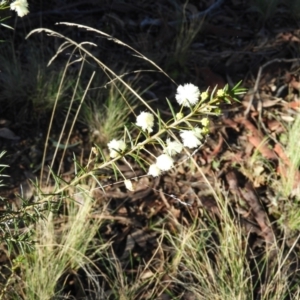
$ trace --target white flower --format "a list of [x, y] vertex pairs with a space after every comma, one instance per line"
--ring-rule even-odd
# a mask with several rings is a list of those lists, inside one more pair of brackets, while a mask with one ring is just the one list
[[200, 128], [195, 128], [192, 130], [181, 130], [180, 135], [182, 139], [183, 143], [183, 145], [189, 148], [195, 148], [201, 145], [201, 141], [200, 140], [202, 137]]
[[150, 134], [153, 130], [154, 122], [154, 118], [153, 114], [147, 112], [143, 112], [137, 117], [136, 124], [137, 126], [141, 127], [145, 132], [147, 129]]
[[166, 154], [162, 154], [156, 158], [156, 164], [159, 169], [163, 171], [167, 171], [169, 170], [173, 167], [174, 161], [170, 156]]
[[125, 182], [124, 183], [126, 187], [129, 191], [134, 191], [134, 190], [131, 180], [127, 179], [123, 181]]
[[153, 165], [150, 165], [148, 173], [148, 175], [150, 175], [154, 177], [156, 177], [160, 175], [161, 173], [161, 169], [155, 164], [151, 164]]
[[16, 11], [19, 17], [22, 17], [29, 13], [27, 0], [17, 0], [10, 4], [10, 9]]
[[112, 141], [111, 141], [107, 144], [110, 151], [110, 157], [113, 158], [117, 157], [120, 154], [117, 152], [122, 152], [126, 149], [126, 145], [124, 141], [120, 140], [113, 139]]
[[164, 152], [170, 156], [172, 156], [176, 154], [176, 153], [180, 153], [182, 151], [183, 147], [184, 146], [180, 143], [176, 141], [172, 141], [169, 139], [167, 139], [166, 142], [167, 143], [167, 147], [165, 147]]
[[186, 106], [186, 107], [193, 106], [199, 101], [200, 93], [198, 87], [190, 83], [182, 86], [183, 85], [179, 85], [177, 89], [177, 93], [175, 97], [179, 105]]

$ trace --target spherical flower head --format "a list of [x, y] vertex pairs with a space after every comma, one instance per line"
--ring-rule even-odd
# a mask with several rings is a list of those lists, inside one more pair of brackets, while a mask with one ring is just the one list
[[154, 115], [148, 112], [143, 112], [137, 117], [136, 124], [136, 125], [140, 127], [145, 131], [147, 130], [150, 134], [153, 130], [154, 122]]
[[119, 152], [121, 152], [125, 151], [126, 147], [125, 141], [119, 140], [114, 139], [107, 144], [110, 151], [110, 156], [111, 158], [115, 158], [115, 157], [119, 156]]
[[218, 89], [217, 93], [217, 97], [223, 97], [225, 94], [224, 90], [222, 89]]
[[167, 171], [171, 169], [173, 167], [174, 163], [174, 161], [169, 155], [165, 154], [161, 154], [161, 155], [157, 157], [156, 162], [156, 164], [159, 169], [163, 171]]
[[167, 146], [164, 148], [164, 152], [170, 156], [172, 156], [176, 154], [181, 152], [183, 148], [183, 145], [180, 143], [176, 141], [172, 141], [169, 139], [167, 139], [166, 142]]
[[15, 10], [18, 16], [21, 17], [22, 17], [29, 13], [27, 0], [17, 0], [10, 4], [10, 8], [11, 10]]
[[176, 120], [181, 120], [184, 116], [185, 115], [181, 112], [180, 112], [176, 114]]
[[182, 130], [180, 131], [180, 135], [182, 139], [183, 143], [184, 146], [193, 149], [191, 148], [195, 148], [201, 145], [202, 144], [200, 140], [202, 137], [201, 133], [202, 133], [201, 129], [199, 128], [195, 128], [192, 130]]
[[209, 123], [209, 119], [207, 118], [203, 118], [200, 122], [204, 127], [208, 127]]
[[153, 165], [150, 165], [148, 173], [148, 175], [150, 175], [154, 177], [156, 177], [160, 175], [161, 173], [161, 169], [155, 164], [151, 164]]
[[186, 106], [186, 107], [193, 106], [199, 101], [200, 93], [198, 87], [190, 83], [182, 86], [183, 85], [179, 85], [177, 89], [177, 93], [175, 97], [179, 105]]

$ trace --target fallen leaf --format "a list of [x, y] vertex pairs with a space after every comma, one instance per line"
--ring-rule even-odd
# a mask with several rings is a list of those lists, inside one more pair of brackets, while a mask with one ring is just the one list
[[19, 140], [20, 138], [20, 137], [15, 135], [10, 129], [3, 127], [5, 128], [0, 128], [0, 137], [7, 139], [14, 140]]
[[241, 121], [249, 132], [248, 139], [248, 140], [252, 145], [256, 147], [256, 148], [265, 158], [270, 159], [277, 159], [277, 157], [275, 153], [270, 147], [266, 140], [253, 124], [249, 121], [245, 119]]
[[144, 280], [154, 276], [155, 274], [150, 270], [146, 270], [148, 271], [143, 272], [141, 276], [139, 277], [143, 280]]
[[221, 151], [222, 147], [224, 141], [222, 136], [219, 132], [219, 139], [218, 143], [213, 151], [209, 156], [212, 158], [214, 157]]
[[274, 152], [270, 147], [269, 149], [269, 143], [268, 145], [267, 141], [256, 135], [257, 136], [251, 135], [253, 136], [248, 136], [248, 139], [249, 141], [263, 156], [264, 157], [268, 159], [277, 159], [277, 157]]
[[286, 108], [299, 109], [300, 105], [300, 101], [298, 100], [299, 101], [295, 101], [289, 102], [285, 104]]

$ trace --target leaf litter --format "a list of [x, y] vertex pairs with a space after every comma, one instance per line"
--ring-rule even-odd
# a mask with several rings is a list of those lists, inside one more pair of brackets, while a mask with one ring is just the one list
[[[223, 116], [212, 120], [211, 133], [205, 144], [193, 157], [200, 166], [208, 181], [195, 169], [188, 159], [183, 156], [184, 163], [158, 178], [153, 179], [143, 176], [137, 166], [119, 165], [123, 172], [133, 183], [133, 191], [127, 191], [122, 182], [115, 183], [110, 175], [96, 174], [104, 188], [97, 186], [90, 190], [95, 203], [95, 211], [91, 218], [103, 218], [106, 223], [100, 231], [105, 240], [112, 242], [112, 257], [118, 258], [129, 279], [140, 273], [140, 279], [145, 280], [154, 276], [156, 271], [163, 271], [168, 257], [174, 255], [173, 250], [160, 240], [160, 230], [167, 230], [176, 235], [179, 225], [190, 227], [197, 218], [215, 218], [221, 225], [223, 219], [222, 210], [210, 186], [228, 196], [232, 210], [232, 216], [245, 231], [245, 236], [249, 236], [249, 261], [269, 249], [278, 248], [277, 242], [283, 239], [285, 229], [290, 232], [290, 237], [282, 245], [299, 250], [299, 244], [293, 245], [300, 227], [293, 231], [280, 225], [287, 224], [286, 201], [297, 203], [300, 181], [299, 169], [295, 170], [293, 189], [288, 195], [275, 197], [281, 192], [282, 178], [288, 177], [292, 162], [286, 152], [286, 142], [280, 140], [294, 120], [299, 106], [299, 63], [295, 50], [300, 40], [299, 31], [292, 21], [285, 27], [278, 25], [275, 29], [267, 24], [253, 24], [253, 15], [247, 16], [243, 1], [234, 1], [227, 3], [216, 1], [220, 6], [214, 8], [217, 15], [210, 19], [209, 10], [201, 28], [184, 55], [185, 60], [177, 63], [176, 56], [172, 62], [173, 48], [165, 40], [176, 42], [177, 37], [172, 12], [163, 0], [157, 11], [143, 0], [139, 4], [108, 5], [109, 13], [103, 7], [99, 13], [100, 19], [119, 39], [130, 41], [132, 47], [151, 57], [167, 72], [177, 68], [179, 72], [174, 74], [178, 83], [188, 79], [203, 89], [224, 86], [226, 82], [232, 84], [242, 79], [249, 92], [241, 99], [241, 103], [223, 107]], [[18, 193], [16, 187], [25, 180], [35, 178], [31, 164], [34, 158], [29, 144], [35, 143], [40, 152], [42, 147], [36, 131], [23, 132], [17, 125], [14, 130], [4, 127], [0, 127], [0, 141], [3, 149], [20, 154], [7, 163], [11, 166], [9, 188], [0, 194], [4, 199], [9, 195], [12, 202], [16, 201]], [[91, 146], [83, 129], [79, 128], [73, 134], [72, 149], [68, 149], [67, 154], [72, 160], [73, 153], [85, 156]], [[156, 95], [166, 95], [170, 100], [175, 90], [157, 75], [153, 76], [157, 82], [150, 92]], [[103, 41], [102, 49], [111, 54], [111, 62], [125, 53], [118, 52], [113, 45]], [[200, 4], [191, 2], [192, 8], [200, 12], [209, 6], [209, 0]], [[62, 173], [67, 181], [72, 171], [67, 163]], [[76, 287], [65, 287], [65, 292], [76, 296]], [[158, 299], [170, 299], [161, 287], [156, 287], [158, 292], [165, 296]], [[104, 202], [107, 208], [105, 214], [96, 211]], [[147, 299], [147, 289], [140, 292], [138, 299]], [[281, 14], [278, 24], [284, 24], [287, 12]], [[157, 102], [157, 108], [163, 112], [169, 108]], [[91, 17], [89, 26], [96, 26], [98, 19]], [[183, 299], [193, 299], [193, 294], [184, 293]], [[275, 253], [269, 257], [269, 264], [274, 263]], [[166, 61], [166, 53], [171, 53], [170, 61]], [[75, 192], [77, 202], [84, 201]], [[256, 293], [262, 293], [264, 281]], [[89, 12], [81, 13], [78, 9], [78, 18]], [[138, 67], [137, 63], [130, 58], [129, 62]], [[151, 12], [154, 17], [150, 19], [147, 12]], [[163, 11], [168, 12], [163, 16], [158, 14]], [[134, 263], [129, 265], [130, 258]], [[294, 209], [299, 209], [295, 203]], [[96, 5], [91, 1], [90, 6]]]

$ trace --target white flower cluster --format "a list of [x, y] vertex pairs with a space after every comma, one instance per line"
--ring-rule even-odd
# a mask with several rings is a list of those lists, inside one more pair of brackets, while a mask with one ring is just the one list
[[183, 106], [190, 107], [188, 106], [193, 106], [198, 103], [200, 96], [200, 92], [197, 86], [194, 85], [190, 83], [183, 85], [179, 85], [177, 89], [177, 93], [175, 97], [178, 103]]
[[165, 147], [164, 152], [166, 153], [170, 156], [172, 156], [176, 154], [181, 152], [183, 148], [183, 145], [180, 143], [176, 141], [172, 141], [168, 138], [166, 141], [167, 146]]
[[156, 158], [156, 163], [151, 165], [150, 165], [148, 173], [148, 175], [150, 175], [154, 177], [156, 177], [160, 175], [162, 171], [166, 171], [170, 170], [173, 166], [174, 165], [174, 161], [172, 157], [167, 154], [162, 154]]
[[21, 17], [22, 17], [28, 14], [29, 13], [27, 0], [16, 0], [10, 4], [10, 8], [11, 10], [15, 10], [18, 16]]
[[115, 158], [115, 157], [119, 156], [119, 153], [125, 151], [126, 147], [125, 141], [119, 140], [114, 139], [108, 143], [108, 147], [110, 151], [110, 156], [111, 158]]
[[[174, 155], [181, 153], [183, 147], [191, 148], [192, 149], [198, 147], [202, 144], [203, 135], [208, 131], [207, 127], [209, 122], [207, 118], [205, 118], [199, 122], [203, 125], [203, 129], [196, 127], [191, 130], [180, 130], [181, 143], [177, 141], [172, 141], [169, 137], [166, 141], [163, 151], [164, 153], [158, 156], [155, 163], [151, 164], [149, 167], [148, 175], [155, 177], [160, 175], [164, 171], [170, 170], [174, 165]], [[201, 96], [198, 88], [192, 84], [185, 84], [184, 86], [180, 85], [177, 90], [176, 99], [180, 105], [190, 107], [198, 103]], [[154, 115], [151, 113], [143, 111], [137, 116], [136, 125], [144, 131], [149, 133], [153, 132], [154, 122]], [[114, 139], [107, 144], [110, 151], [110, 157], [115, 158], [121, 155], [126, 150], [126, 145], [124, 141]], [[126, 180], [124, 182], [128, 190], [133, 190], [133, 188], [130, 181]], [[176, 120], [179, 120], [185, 116], [181, 112], [176, 115]]]
[[180, 135], [182, 139], [183, 143], [184, 146], [190, 148], [195, 148], [201, 145], [201, 141], [200, 140], [202, 137], [201, 133], [202, 131], [201, 129], [196, 127], [192, 130], [182, 130], [180, 131]]
[[136, 125], [140, 127], [145, 131], [147, 130], [149, 134], [150, 133], [153, 131], [154, 122], [154, 118], [153, 114], [147, 112], [143, 112], [137, 117], [136, 124]]
[[176, 154], [181, 152], [184, 146], [190, 148], [195, 148], [201, 145], [201, 141], [200, 140], [202, 137], [200, 128], [195, 128], [192, 130], [181, 130], [180, 134], [183, 144], [176, 141], [172, 141], [169, 139], [167, 139], [166, 144], [167, 145], [164, 149], [165, 154], [162, 154], [156, 158], [156, 163], [149, 166], [148, 175], [155, 177], [160, 175], [162, 171], [167, 171], [171, 169], [174, 165], [174, 161], [172, 157]]

